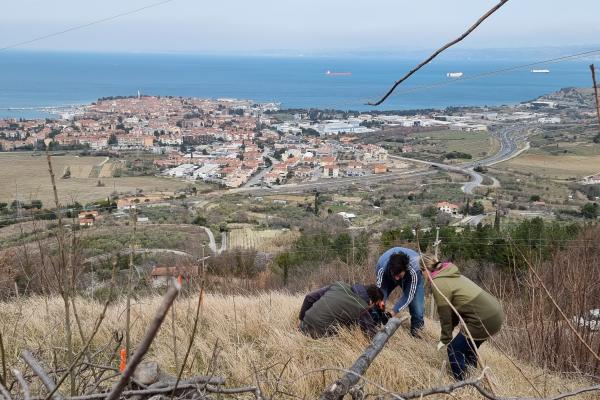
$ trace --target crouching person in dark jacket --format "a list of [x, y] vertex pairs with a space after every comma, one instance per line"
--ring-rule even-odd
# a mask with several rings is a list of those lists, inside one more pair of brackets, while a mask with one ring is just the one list
[[364, 333], [370, 336], [374, 335], [380, 324], [387, 323], [388, 316], [383, 311], [383, 293], [374, 285], [368, 285], [356, 284], [352, 286], [342, 282], [336, 282], [330, 285], [309, 293], [305, 298], [299, 315], [300, 323], [299, 328], [305, 334], [314, 338], [328, 336], [334, 334], [339, 327], [346, 327], [358, 324]]

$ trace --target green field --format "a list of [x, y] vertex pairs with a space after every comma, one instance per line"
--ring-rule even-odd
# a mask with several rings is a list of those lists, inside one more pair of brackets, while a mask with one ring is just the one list
[[[414, 153], [421, 153], [422, 156], [438, 158], [443, 157], [445, 153], [456, 151], [470, 154], [474, 160], [481, 159], [486, 157], [494, 153], [499, 149], [499, 142], [487, 132], [471, 132], [444, 130], [442, 131], [412, 133], [406, 138], [411, 140], [406, 143], [412, 145], [414, 149]], [[389, 142], [385, 144], [401, 147], [406, 144]]]
[[[137, 177], [108, 177], [107, 171], [112, 171], [111, 161], [104, 163], [106, 157], [79, 157], [74, 155], [52, 156], [52, 162], [61, 203], [69, 203], [76, 201], [83, 203], [105, 198], [113, 192], [122, 193], [132, 193], [141, 188], [146, 192], [161, 191], [171, 191], [185, 187], [188, 183], [176, 180], [151, 176]], [[40, 199], [46, 207], [53, 204], [53, 196], [47, 161], [45, 156], [33, 156], [29, 153], [0, 153], [0, 202], [10, 202], [18, 196], [21, 201], [28, 202], [32, 199]], [[72, 177], [68, 179], [61, 178], [68, 167]], [[104, 186], [98, 186], [99, 179]]]
[[529, 153], [534, 154], [561, 155], [591, 156], [600, 156], [600, 144], [574, 141], [575, 142], [571, 142], [545, 143], [540, 146], [529, 151]]
[[600, 155], [592, 155], [588, 156], [567, 154], [562, 155], [536, 154], [525, 153], [518, 157], [497, 165], [496, 167], [508, 170], [514, 170], [520, 173], [529, 173], [540, 176], [558, 179], [580, 179], [586, 176], [598, 173], [600, 172]]

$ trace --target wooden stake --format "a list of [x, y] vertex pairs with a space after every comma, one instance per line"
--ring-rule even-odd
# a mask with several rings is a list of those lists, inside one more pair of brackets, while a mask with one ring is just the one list
[[600, 101], [598, 91], [598, 87], [596, 81], [595, 72], [595, 68], [594, 64], [591, 64], [590, 67], [592, 75], [593, 84], [595, 99], [595, 105], [597, 116], [597, 120], [599, 127], [599, 131], [600, 129]]

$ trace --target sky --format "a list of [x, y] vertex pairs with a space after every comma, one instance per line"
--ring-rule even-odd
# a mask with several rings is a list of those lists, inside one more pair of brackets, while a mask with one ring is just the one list
[[[328, 54], [348, 52], [398, 52], [436, 48], [457, 36], [499, 0], [337, 0], [173, 0], [164, 4], [113, 20], [16, 47], [31, 50], [114, 52], [248, 53], [264, 54], [282, 52], [301, 54]], [[511, 0], [458, 46], [465, 49], [591, 46], [600, 44], [600, 0]], [[51, 0], [24, 0], [14, 1], [4, 0], [0, 6], [0, 48], [156, 3], [161, 0]]]

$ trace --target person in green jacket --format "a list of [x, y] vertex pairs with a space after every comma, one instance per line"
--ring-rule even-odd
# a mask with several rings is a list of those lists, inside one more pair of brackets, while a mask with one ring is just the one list
[[389, 316], [384, 313], [383, 304], [383, 294], [379, 288], [374, 285], [366, 285], [358, 284], [350, 285], [343, 282], [337, 282], [314, 291], [306, 295], [299, 314], [299, 329], [305, 334], [314, 338], [318, 338], [334, 334], [340, 327], [358, 325], [369, 336], [374, 336], [380, 324], [385, 324]]
[[[477, 348], [490, 337], [500, 330], [504, 317], [501, 305], [497, 299], [485, 291], [465, 276], [461, 275], [457, 266], [449, 262], [441, 262], [431, 256], [423, 256], [423, 263], [432, 281], [432, 290], [437, 307], [441, 328], [441, 335], [438, 350], [447, 344], [447, 351], [452, 372], [456, 380], [464, 380], [469, 367], [477, 367]], [[457, 310], [464, 322], [474, 342], [469, 338], [464, 326], [461, 326], [461, 331], [453, 338], [453, 330], [459, 323], [459, 318], [451, 308], [447, 301]]]

